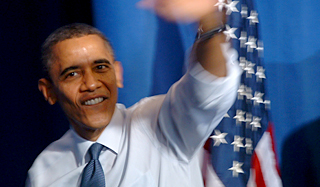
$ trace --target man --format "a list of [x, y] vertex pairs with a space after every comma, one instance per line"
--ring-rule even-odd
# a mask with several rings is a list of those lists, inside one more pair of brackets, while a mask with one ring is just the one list
[[122, 87], [122, 72], [121, 63], [114, 59], [112, 48], [105, 37], [96, 29], [86, 25], [78, 24], [68, 25], [57, 30], [48, 37], [43, 46], [43, 60], [49, 76], [39, 80], [39, 89], [43, 94], [46, 100], [52, 105], [58, 102], [64, 111], [70, 123], [71, 128], [64, 136], [47, 147], [38, 157], [29, 171], [26, 186], [33, 186], [164, 186], [203, 186], [199, 162], [197, 155], [200, 149], [213, 130], [218, 124], [234, 101], [239, 79], [241, 73], [237, 65], [235, 51], [222, 44], [226, 39], [219, 28], [214, 32], [210, 30], [221, 26], [222, 16], [216, 9], [214, 1], [202, 0], [160, 0], [152, 1], [147, 0], [140, 2], [140, 6], [148, 8], [154, 8], [158, 14], [169, 20], [192, 21], [199, 20], [205, 33], [216, 34], [211, 37], [205, 38], [194, 46], [194, 54], [188, 71], [184, 77], [171, 87], [167, 94], [143, 99], [133, 106], [127, 109], [122, 104], [117, 104], [117, 87]]
[[319, 136], [320, 132], [320, 118], [319, 118], [307, 123], [302, 125], [302, 127], [298, 129], [287, 137], [282, 148], [282, 156], [281, 175], [284, 187], [297, 187], [304, 186], [313, 187], [320, 186], [320, 148], [319, 146], [320, 140]]

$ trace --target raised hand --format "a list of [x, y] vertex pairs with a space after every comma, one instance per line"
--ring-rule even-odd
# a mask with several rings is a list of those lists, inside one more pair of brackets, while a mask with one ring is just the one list
[[219, 1], [217, 0], [142, 0], [137, 4], [139, 8], [152, 9], [160, 16], [169, 21], [192, 22], [199, 21], [209, 16], [210, 17], [217, 11], [218, 7], [214, 5]]

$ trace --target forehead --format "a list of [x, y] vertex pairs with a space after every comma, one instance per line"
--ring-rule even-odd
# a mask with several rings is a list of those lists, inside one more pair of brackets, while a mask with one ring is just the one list
[[87, 35], [85, 36], [68, 39], [57, 43], [52, 49], [52, 52], [54, 57], [50, 66], [49, 72], [49, 76], [53, 79], [55, 79], [67, 68], [73, 67], [82, 68], [92, 65], [95, 61], [100, 60], [106, 60], [112, 63], [114, 59], [112, 54], [108, 49], [104, 40], [100, 36], [96, 35]]
[[68, 39], [65, 40], [57, 43], [53, 48], [53, 53], [55, 57], [56, 61], [64, 62], [67, 61], [74, 61], [81, 60], [85, 61], [96, 60], [96, 58], [106, 58], [111, 61], [112, 59], [112, 54], [109, 50], [106, 43], [100, 36], [96, 35], [92, 34], [94, 35], [87, 35], [85, 36]]

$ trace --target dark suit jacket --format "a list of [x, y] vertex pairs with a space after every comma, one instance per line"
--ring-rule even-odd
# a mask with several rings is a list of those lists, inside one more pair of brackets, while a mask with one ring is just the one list
[[284, 187], [311, 187], [315, 186], [320, 187], [320, 117], [319, 119], [308, 124], [303, 126], [300, 130], [297, 131], [287, 138], [284, 144], [282, 152], [282, 165], [281, 170]]

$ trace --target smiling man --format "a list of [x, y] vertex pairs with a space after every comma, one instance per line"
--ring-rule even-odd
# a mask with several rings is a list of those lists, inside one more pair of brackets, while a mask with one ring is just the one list
[[[120, 62], [114, 60], [113, 54], [110, 46], [107, 40], [102, 38], [102, 34], [96, 31], [100, 36], [96, 34], [83, 34], [83, 36], [73, 38], [68, 32], [79, 30], [85, 30], [87, 26], [78, 24], [67, 26], [56, 31], [56, 37], [63, 36], [70, 38], [63, 40], [52, 46], [50, 36], [44, 45], [44, 51], [51, 50], [46, 47], [51, 47], [53, 58], [51, 64], [46, 64], [50, 79], [43, 78], [39, 80], [39, 89], [43, 92], [44, 96], [49, 103], [53, 104], [58, 101], [68, 118], [75, 131], [83, 138], [88, 140], [95, 141], [100, 135], [112, 118], [117, 100], [117, 87], [122, 87], [122, 71]], [[44, 64], [51, 60], [45, 59]], [[94, 33], [94, 28], [87, 28], [92, 29]]]
[[[133, 106], [127, 109], [121, 104], [117, 104], [117, 89], [122, 86], [122, 71], [121, 62], [115, 61], [112, 49], [108, 41], [102, 33], [93, 27], [83, 24], [71, 24], [58, 29], [47, 38], [43, 45], [43, 62], [48, 75], [38, 81], [39, 88], [45, 99], [52, 105], [59, 102], [69, 121], [70, 128], [63, 137], [49, 145], [38, 157], [29, 171], [26, 186], [119, 186], [128, 187], [132, 186], [143, 187], [163, 186], [186, 187], [203, 186], [198, 156], [200, 149], [213, 130], [221, 120], [234, 101], [241, 72], [236, 61], [237, 56], [235, 51], [226, 43], [221, 23], [221, 13], [216, 11], [215, 2], [211, 0], [159, 0], [153, 1], [147, 0], [140, 3], [140, 6], [155, 9], [158, 14], [171, 21], [181, 20], [200, 21], [204, 33], [195, 44], [190, 60], [190, 66], [186, 74], [176, 83], [172, 86], [166, 95], [161, 95], [143, 99]], [[170, 12], [175, 6], [177, 11], [171, 14]]]

